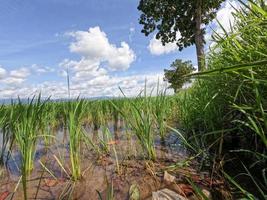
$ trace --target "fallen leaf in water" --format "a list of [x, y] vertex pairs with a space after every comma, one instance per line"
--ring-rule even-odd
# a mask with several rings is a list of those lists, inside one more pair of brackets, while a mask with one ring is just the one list
[[58, 183], [65, 183], [65, 179], [63, 178], [59, 178], [57, 179]]
[[193, 190], [192, 186], [187, 184], [181, 184], [183, 183], [177, 185], [177, 186], [179, 190], [179, 193], [183, 195], [188, 196], [192, 194], [193, 194]]
[[44, 179], [46, 186], [51, 187], [53, 187], [57, 185], [58, 183], [58, 181], [54, 179]]
[[205, 185], [209, 187], [214, 186], [219, 186], [224, 184], [225, 183], [221, 180], [218, 180], [209, 178], [205, 178], [207, 179], [203, 180], [203, 185]]
[[201, 182], [201, 180], [200, 176], [194, 175], [190, 177], [192, 178], [191, 179], [194, 181], [192, 182], [199, 183]]
[[114, 145], [119, 143], [119, 141], [117, 140], [112, 140], [106, 143], [109, 145]]
[[8, 197], [9, 193], [10, 192], [6, 191], [0, 194], [0, 200], [4, 200]]

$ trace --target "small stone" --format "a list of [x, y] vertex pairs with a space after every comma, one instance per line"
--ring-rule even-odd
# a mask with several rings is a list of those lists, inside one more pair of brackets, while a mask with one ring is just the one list
[[166, 171], [164, 171], [164, 181], [169, 182], [167, 183], [171, 183], [175, 182], [176, 177], [170, 174]]
[[208, 190], [204, 189], [202, 189], [202, 193], [210, 200], [212, 200], [211, 194]]
[[152, 194], [152, 200], [188, 200], [188, 199], [170, 190], [166, 188], [167, 189], [158, 190], [160, 191], [154, 192]]

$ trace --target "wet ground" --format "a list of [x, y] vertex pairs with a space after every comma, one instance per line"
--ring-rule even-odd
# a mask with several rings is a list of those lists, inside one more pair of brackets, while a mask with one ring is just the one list
[[[68, 147], [68, 134], [66, 130], [61, 127], [54, 132], [56, 139], [48, 141], [49, 145], [42, 140], [38, 144], [35, 159], [35, 167], [31, 175], [28, 180], [28, 186], [27, 190], [29, 199], [80, 199], [89, 200], [99, 199], [98, 192], [104, 199], [111, 187], [117, 200], [129, 199], [129, 190], [132, 185], [137, 185], [140, 191], [141, 199], [150, 199], [152, 192], [164, 188], [168, 188], [182, 195], [194, 199], [198, 199], [192, 196], [193, 192], [193, 188], [188, 184], [188, 179], [192, 180], [202, 188], [212, 192], [213, 197], [219, 194], [215, 199], [221, 199], [219, 190], [223, 190], [225, 186], [223, 182], [217, 179], [211, 179], [210, 173], [196, 170], [198, 169], [198, 163], [194, 161], [186, 162], [189, 157], [185, 148], [183, 148], [175, 134], [169, 133], [164, 144], [158, 139], [155, 140], [157, 158], [154, 162], [144, 159], [142, 148], [134, 138], [130, 132], [123, 128], [122, 121], [119, 127], [115, 132], [113, 124], [109, 124], [109, 129], [111, 134], [105, 146], [107, 151], [100, 153], [86, 144], [82, 146], [81, 159], [82, 179], [76, 182], [71, 181], [71, 176]], [[7, 199], [23, 199], [23, 194], [22, 185], [20, 182], [20, 153], [15, 145], [8, 159], [0, 170], [0, 200]], [[90, 126], [84, 126], [86, 133], [96, 144], [106, 137], [101, 128], [95, 132]], [[164, 180], [164, 171], [168, 171], [171, 175], [175, 177], [175, 182], [170, 182]], [[174, 168], [169, 168], [175, 164], [180, 163]], [[6, 151], [5, 159], [8, 155]]]

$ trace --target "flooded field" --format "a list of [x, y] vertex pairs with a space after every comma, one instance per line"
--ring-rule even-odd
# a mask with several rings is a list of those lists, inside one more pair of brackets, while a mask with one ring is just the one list
[[[140, 199], [152, 199], [152, 192], [165, 188], [171, 189], [181, 195], [190, 199], [199, 199], [194, 195], [194, 190], [188, 183], [187, 179], [191, 179], [195, 181], [208, 191], [212, 192], [216, 195], [223, 184], [220, 180], [210, 180], [210, 173], [203, 171], [201, 172], [197, 170], [199, 165], [196, 161], [191, 160], [187, 151], [175, 133], [171, 132], [166, 136], [165, 141], [161, 141], [159, 137], [155, 139], [156, 161], [144, 159], [144, 153], [141, 146], [133, 135], [130, 129], [125, 127], [123, 120], [119, 120], [117, 123], [109, 122], [107, 127], [101, 127], [97, 130], [86, 123], [83, 128], [87, 142], [83, 142], [81, 146], [81, 169], [82, 177], [77, 181], [73, 181], [71, 173], [69, 132], [63, 126], [57, 127], [49, 138], [38, 140], [37, 149], [34, 158], [34, 169], [27, 180], [27, 189], [28, 199], [99, 199], [100, 195], [103, 199], [107, 199], [108, 194], [112, 191], [115, 199], [130, 199], [130, 188], [137, 186], [140, 197]], [[4, 152], [3, 164], [1, 168], [0, 191], [0, 199], [21, 199], [23, 196], [23, 190], [21, 182], [21, 153], [15, 144], [9, 152]], [[166, 180], [166, 174], [175, 177], [175, 180], [170, 181]], [[1, 144], [3, 144], [3, 133], [1, 135]]]

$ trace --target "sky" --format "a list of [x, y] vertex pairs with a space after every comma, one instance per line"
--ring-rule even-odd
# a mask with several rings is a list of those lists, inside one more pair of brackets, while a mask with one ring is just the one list
[[[7, 98], [26, 98], [41, 93], [43, 97], [49, 97], [56, 99], [68, 97], [67, 76], [67, 70], [70, 78], [70, 91], [72, 99], [78, 96], [84, 97], [121, 96], [120, 86], [127, 96], [135, 96], [144, 88], [145, 82], [148, 89], [155, 88], [158, 81], [161, 85], [167, 86], [163, 81], [164, 69], [168, 68], [175, 59], [191, 60], [193, 65], [197, 65], [194, 45], [179, 52], [175, 44], [168, 44], [164, 46], [151, 34], [148, 38], [141, 33], [141, 26], [138, 22], [140, 14], [137, 8], [139, 1], [135, 0], [11, 0], [1, 0], [0, 13], [0, 99]], [[228, 0], [222, 6], [218, 13], [218, 19], [225, 27], [229, 27], [229, 22], [234, 21], [231, 14], [234, 10], [231, 5], [238, 6], [236, 1]], [[209, 26], [219, 31], [219, 26], [214, 20]], [[212, 30], [208, 28], [207, 40], [209, 40]]]

